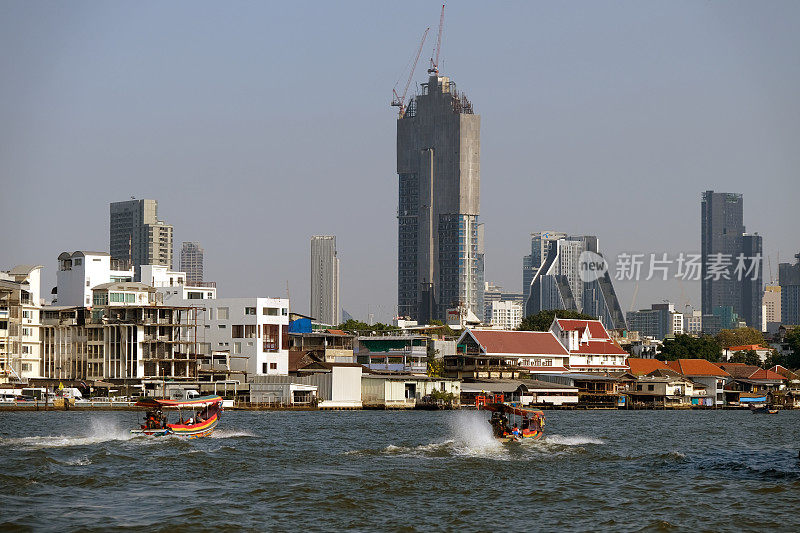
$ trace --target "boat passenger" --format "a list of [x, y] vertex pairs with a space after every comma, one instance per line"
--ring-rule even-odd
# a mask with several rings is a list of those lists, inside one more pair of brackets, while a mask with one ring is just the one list
[[520, 435], [520, 431], [517, 425], [515, 423], [514, 425], [511, 432], [513, 436], [518, 436]]

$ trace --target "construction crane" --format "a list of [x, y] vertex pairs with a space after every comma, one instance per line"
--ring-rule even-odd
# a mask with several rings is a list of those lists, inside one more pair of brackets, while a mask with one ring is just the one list
[[439, 64], [439, 60], [441, 47], [441, 43], [443, 27], [445, 6], [443, 3], [439, 23], [437, 43], [432, 56], [430, 60], [431, 65], [427, 72], [430, 74], [434, 74], [438, 76], [439, 72], [438, 68]]
[[430, 29], [430, 27], [425, 29], [411, 67], [408, 78], [401, 96], [397, 91], [397, 84], [400, 80], [399, 77], [393, 89], [393, 98], [390, 105], [392, 106], [399, 107], [399, 116], [401, 119], [404, 115], [406, 110], [405, 102], [406, 96], [414, 74], [425, 40]]

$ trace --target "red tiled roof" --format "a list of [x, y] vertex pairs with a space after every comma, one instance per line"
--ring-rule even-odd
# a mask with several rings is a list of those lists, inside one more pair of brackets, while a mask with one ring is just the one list
[[731, 346], [728, 350], [733, 352], [740, 351], [744, 351], [753, 350], [753, 351], [766, 349], [765, 347], [755, 344], [751, 345]]
[[338, 329], [326, 329], [327, 333], [337, 335], [345, 335], [347, 334], [343, 331]]
[[577, 330], [582, 333], [588, 326], [591, 337], [597, 339], [608, 339], [610, 338], [605, 328], [599, 320], [588, 320], [566, 319], [557, 319], [557, 322], [562, 330], [570, 331]]
[[615, 343], [609, 340], [605, 341], [599, 340], [592, 340], [587, 343], [580, 343], [578, 351], [571, 351], [572, 354], [609, 355], [627, 355], [629, 354]]
[[758, 380], [783, 380], [787, 378], [777, 373], [772, 371], [759, 368], [759, 369], [749, 376], [749, 379]]
[[520, 354], [568, 356], [568, 352], [551, 332], [480, 330], [469, 330], [487, 353]]
[[769, 370], [773, 372], [777, 373], [788, 379], [797, 379], [798, 375], [786, 368], [781, 365], [776, 365], [769, 369]]
[[629, 357], [627, 360], [627, 364], [629, 365], [631, 373], [637, 376], [641, 375], [645, 375], [660, 369], [668, 369], [669, 367], [662, 361], [656, 359], [638, 358], [633, 358]]
[[716, 365], [705, 359], [678, 359], [678, 360], [666, 362], [668, 367], [686, 376], [720, 376], [718, 377], [730, 376], [730, 374]]

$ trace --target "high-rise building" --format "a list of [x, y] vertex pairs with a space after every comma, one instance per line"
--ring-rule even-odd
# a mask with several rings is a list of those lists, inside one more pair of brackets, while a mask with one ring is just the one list
[[670, 303], [651, 304], [651, 309], [645, 309], [638, 311], [631, 311], [627, 313], [627, 322], [628, 328], [632, 331], [637, 331], [643, 336], [652, 337], [661, 341], [666, 337], [684, 333], [684, 318], [682, 314], [675, 311], [674, 304]]
[[180, 258], [180, 271], [185, 272], [187, 277], [187, 284], [191, 285], [195, 285], [203, 282], [204, 270], [204, 249], [200, 246], [198, 242], [183, 242], [181, 247]]
[[794, 264], [790, 263], [783, 263], [779, 264], [779, 280], [781, 299], [781, 322], [786, 325], [800, 325], [800, 253], [795, 255], [797, 260]]
[[341, 314], [339, 300], [339, 261], [336, 248], [336, 237], [331, 235], [318, 235], [311, 238], [311, 315], [324, 324], [335, 325], [341, 323]]
[[[626, 322], [608, 271], [599, 272], [587, 278], [581, 275], [581, 255], [588, 251], [602, 257], [598, 250], [598, 239], [594, 236], [570, 236], [543, 239], [542, 250], [543, 260], [533, 277], [525, 309], [525, 315], [535, 314], [544, 310], [576, 310], [599, 318], [607, 329], [626, 329]], [[536, 253], [531, 253], [532, 259]], [[535, 241], [532, 248], [536, 248]]]
[[514, 330], [519, 327], [523, 319], [523, 308], [520, 302], [511, 300], [496, 300], [491, 302], [490, 306], [491, 310], [491, 319], [488, 321], [494, 326], [504, 330]]
[[172, 267], [173, 255], [173, 226], [159, 220], [157, 215], [158, 201], [150, 199], [134, 199], [126, 201], [110, 203], [110, 252], [112, 259], [125, 262], [134, 267], [136, 274], [136, 280], [140, 279], [140, 266], [149, 264], [164, 265]]
[[[763, 281], [761, 262], [763, 244], [761, 236], [746, 234], [743, 222], [743, 199], [741, 194], [707, 191], [702, 194], [701, 209], [701, 246], [702, 264], [701, 295], [703, 315], [713, 315], [718, 307], [729, 307], [751, 327], [761, 328], [761, 300]], [[726, 317], [729, 311], [720, 310], [717, 315]], [[740, 258], [745, 262], [740, 264]], [[739, 270], [743, 265], [745, 270]]]
[[397, 123], [397, 170], [399, 182], [398, 229], [398, 314], [425, 323], [433, 319], [447, 320], [447, 308], [459, 307], [471, 310], [476, 316], [484, 316], [483, 301], [483, 261], [482, 228], [479, 221], [480, 161], [480, 116], [473, 113], [471, 102], [456, 89], [456, 84], [447, 77], [434, 74], [421, 87], [421, 92], [410, 101], [407, 108], [402, 108]]
[[565, 233], [550, 231], [531, 233], [531, 254], [523, 257], [523, 284], [522, 291], [526, 301], [530, 293], [530, 286], [534, 276], [542, 264], [554, 242], [567, 237]]
[[780, 324], [782, 315], [781, 312], [781, 287], [773, 285], [766, 285], [762, 300], [762, 331], [767, 331], [771, 324]]

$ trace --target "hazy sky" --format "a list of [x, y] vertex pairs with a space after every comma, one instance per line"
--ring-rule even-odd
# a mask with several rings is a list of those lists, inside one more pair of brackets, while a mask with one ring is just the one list
[[[175, 227], [176, 250], [183, 240], [199, 240], [206, 251], [206, 279], [218, 281], [220, 296], [284, 296], [288, 280], [294, 311], [308, 311], [310, 235], [336, 234], [341, 264], [342, 306], [356, 317], [389, 320], [396, 306], [397, 186], [395, 151], [396, 108], [389, 108], [392, 90], [426, 26], [433, 27], [422, 58], [430, 57], [440, 10], [438, 2], [0, 2], [0, 31], [0, 269], [32, 262], [45, 265], [45, 293], [55, 284], [56, 259], [61, 250], [108, 250], [108, 203], [133, 197], [158, 199], [160, 217]], [[521, 291], [521, 262], [529, 247], [529, 232], [546, 229], [599, 236], [602, 252], [699, 252], [700, 194], [705, 189], [743, 193], [746, 229], [762, 234], [775, 276], [777, 253], [784, 262], [800, 250], [800, 179], [800, 2], [671, 1], [449, 3], [446, 13], [441, 67], [471, 99], [482, 120], [481, 219], [486, 225], [486, 279]], [[651, 281], [640, 285], [636, 308], [664, 299], [699, 306], [699, 283]], [[617, 284], [624, 311], [632, 305], [633, 283]], [[422, 60], [415, 81], [425, 81]]]

